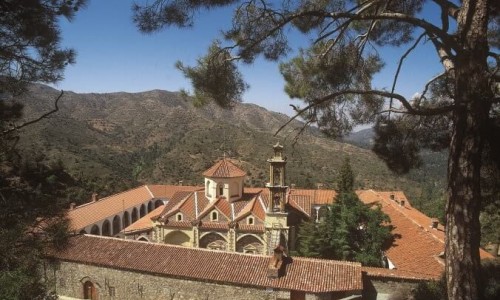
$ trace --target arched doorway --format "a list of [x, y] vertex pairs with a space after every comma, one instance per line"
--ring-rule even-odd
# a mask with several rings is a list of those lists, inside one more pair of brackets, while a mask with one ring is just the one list
[[100, 235], [101, 233], [100, 234], [100, 229], [97, 225], [93, 225], [91, 229], [91, 234], [94, 235]]
[[148, 213], [152, 211], [153, 211], [154, 207], [153, 209], [153, 203], [154, 202], [150, 201], [148, 203]]
[[107, 220], [106, 219], [103, 223], [102, 228], [102, 235], [105, 236], [111, 236], [111, 229], [110, 222]]
[[143, 203], [140, 208], [140, 218], [144, 217], [146, 214], [146, 207]]
[[130, 225], [130, 215], [128, 211], [125, 211], [123, 215], [122, 222], [123, 226], [121, 227], [124, 229]]
[[115, 215], [114, 219], [113, 217], [113, 236], [118, 234], [121, 230], [121, 221], [119, 216], [118, 215]]
[[132, 223], [136, 222], [138, 219], [138, 213], [137, 208], [134, 207], [132, 211]]
[[86, 229], [85, 231], [84, 229], [80, 231], [80, 234], [87, 234]]
[[86, 281], [83, 285], [83, 298], [85, 299], [98, 300], [98, 294], [94, 284], [90, 281]]

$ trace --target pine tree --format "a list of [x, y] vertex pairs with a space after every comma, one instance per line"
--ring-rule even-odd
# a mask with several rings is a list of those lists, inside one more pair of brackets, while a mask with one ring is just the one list
[[57, 165], [49, 166], [45, 163], [43, 153], [26, 158], [20, 154], [17, 148], [18, 130], [41, 120], [58, 109], [57, 104], [63, 93], [55, 100], [55, 110], [42, 114], [39, 118], [19, 124], [22, 113], [23, 104], [15, 101], [19, 95], [26, 97], [29, 84], [35, 82], [54, 83], [62, 79], [62, 75], [66, 66], [74, 61], [74, 50], [61, 48], [60, 41], [59, 18], [71, 19], [76, 11], [84, 5], [85, 1], [79, 0], [33, 0], [27, 1], [7, 0], [0, 2], [0, 241], [0, 299], [46, 299], [47, 288], [42, 281], [42, 259], [48, 247], [63, 247], [68, 237], [68, 223], [63, 210], [67, 205], [64, 194], [67, 190], [67, 186], [73, 184], [72, 179]]
[[341, 260], [356, 261], [368, 266], [382, 266], [382, 252], [390, 245], [392, 228], [389, 224], [390, 218], [382, 212], [378, 206], [370, 207], [361, 202], [353, 190], [354, 176], [348, 158], [343, 163], [337, 184], [338, 188], [338, 194], [334, 202], [330, 205], [324, 221], [318, 224], [311, 221], [301, 224], [299, 234], [299, 255]]
[[337, 182], [337, 193], [352, 192], [354, 189], [354, 175], [351, 168], [350, 161], [348, 157], [347, 156], [344, 160], [343, 165], [341, 166], [339, 174], [339, 178]]

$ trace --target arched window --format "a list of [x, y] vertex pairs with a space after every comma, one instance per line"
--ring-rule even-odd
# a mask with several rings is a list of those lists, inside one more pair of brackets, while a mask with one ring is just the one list
[[211, 221], [218, 221], [218, 212], [216, 211], [212, 211], [211, 214]]
[[177, 213], [176, 216], [176, 221], [183, 221], [183, 217], [182, 213]]
[[211, 196], [210, 187], [210, 182], [211, 181], [207, 180], [206, 185], [206, 195], [210, 197]]
[[223, 185], [219, 185], [219, 196], [222, 196], [224, 193], [224, 186]]
[[249, 216], [247, 219], [247, 224], [250, 225], [254, 225], [254, 218], [253, 216]]

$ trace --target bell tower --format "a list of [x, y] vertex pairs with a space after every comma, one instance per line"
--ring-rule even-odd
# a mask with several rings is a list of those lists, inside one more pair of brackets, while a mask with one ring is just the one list
[[283, 146], [278, 143], [273, 146], [274, 156], [266, 161], [270, 164], [270, 176], [269, 181], [266, 185], [269, 191], [269, 203], [267, 209], [265, 223], [266, 235], [267, 251], [269, 255], [272, 255], [274, 249], [280, 245], [286, 249], [288, 248], [288, 233], [289, 229], [287, 225], [287, 218], [288, 214], [285, 210], [286, 198], [286, 194], [288, 187], [285, 183], [285, 174], [286, 159], [283, 155]]

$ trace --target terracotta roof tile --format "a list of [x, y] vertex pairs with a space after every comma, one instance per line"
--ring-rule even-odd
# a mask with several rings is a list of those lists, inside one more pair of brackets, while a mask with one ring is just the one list
[[120, 213], [125, 209], [138, 205], [152, 199], [152, 195], [146, 186], [140, 186], [140, 187], [100, 199], [95, 202], [90, 202], [77, 207], [68, 211], [68, 216], [70, 220], [72, 229], [76, 231], [101, 220], [114, 215]]
[[192, 228], [193, 226], [190, 221], [167, 221], [169, 222], [164, 225], [167, 227], [185, 228]]
[[259, 199], [260, 195], [258, 194], [253, 194], [254, 197], [249, 201], [242, 201], [238, 203], [243, 204], [247, 204], [240, 209], [236, 210], [235, 211], [235, 217], [234, 221], [238, 221], [246, 217], [251, 214], [258, 218], [262, 221], [265, 221], [265, 209]]
[[224, 158], [213, 165], [213, 166], [203, 173], [203, 176], [217, 178], [225, 178], [242, 177], [246, 176], [246, 172], [245, 172], [239, 168], [227, 158]]
[[262, 225], [256, 225], [240, 224], [238, 228], [240, 232], [249, 232], [264, 233], [265, 231], [265, 227]]
[[214, 209], [216, 209], [221, 213], [230, 221], [232, 220], [232, 216], [230, 203], [223, 197], [220, 197], [213, 202], [208, 204], [202, 211], [199, 215], [198, 218], [200, 220]]
[[153, 222], [151, 219], [157, 216], [163, 211], [165, 205], [161, 205], [155, 209], [121, 231], [121, 232], [126, 234], [128, 233], [148, 230], [153, 228]]
[[66, 261], [152, 274], [166, 276], [222, 283], [237, 284], [262, 288], [271, 288], [319, 293], [338, 291], [362, 291], [361, 264], [326, 260], [299, 258], [293, 258], [293, 262], [287, 265], [285, 275], [276, 279], [267, 278], [267, 271], [269, 260], [268, 256], [251, 255], [236, 253], [179, 247], [165, 244], [150, 243], [83, 235], [72, 238], [67, 248], [61, 252], [54, 253], [50, 256]]
[[[359, 197], [364, 203], [371, 204], [378, 202], [382, 206], [381, 210], [390, 217], [392, 226], [394, 226], [393, 234], [397, 236], [396, 240], [390, 248], [386, 251], [386, 255], [399, 271], [408, 272], [417, 276], [439, 278], [444, 270], [444, 262], [438, 256], [444, 252], [444, 233], [442, 225], [435, 229], [430, 228], [431, 219], [419, 211], [412, 207], [402, 192], [376, 192], [372, 190], [357, 191]], [[480, 249], [481, 257], [486, 258], [489, 257], [484, 250]], [[401, 206], [401, 200], [405, 201], [404, 206]], [[395, 195], [392, 201], [390, 195]]]
[[176, 192], [183, 191], [193, 191], [202, 190], [203, 188], [204, 187], [195, 186], [191, 186], [171, 185], [147, 185], [148, 188], [154, 196], [156, 198], [158, 198], [171, 199]]
[[392, 278], [403, 279], [426, 280], [434, 280], [439, 279], [439, 275], [437, 278], [433, 275], [423, 274], [414, 272], [395, 269], [378, 268], [370, 267], [364, 267], [363, 265], [362, 269], [363, 273], [370, 277], [381, 278]]
[[163, 212], [160, 214], [161, 218], [167, 218], [172, 215], [179, 211], [180, 207], [193, 192], [189, 191], [178, 191], [173, 194], [171, 198], [165, 206]]
[[336, 196], [336, 192], [334, 190], [318, 189], [294, 189], [296, 188], [290, 190], [289, 197], [293, 198], [302, 199], [308, 198], [311, 205], [323, 205], [332, 203]]
[[229, 229], [229, 223], [225, 223], [207, 222], [202, 222], [199, 227], [201, 229], [221, 229], [225, 230]]

